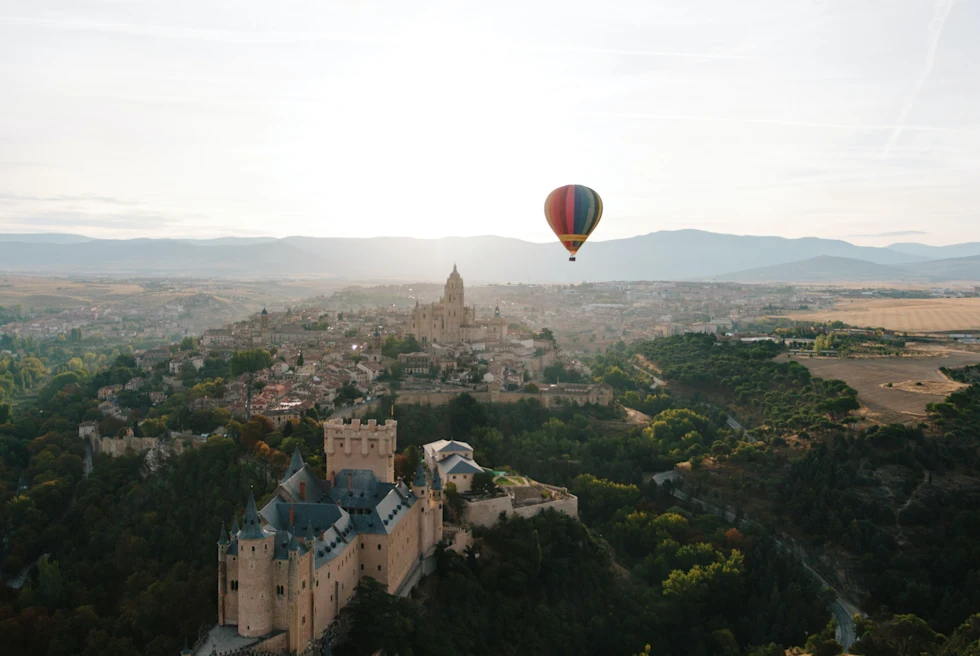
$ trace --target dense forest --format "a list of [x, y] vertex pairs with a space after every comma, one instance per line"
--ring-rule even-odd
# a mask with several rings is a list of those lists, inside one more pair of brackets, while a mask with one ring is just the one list
[[[855, 653], [974, 653], [980, 621], [970, 615], [980, 604], [976, 489], [958, 485], [977, 465], [975, 435], [980, 395], [971, 387], [932, 407], [930, 427], [855, 429], [847, 419], [856, 395], [844, 384], [815, 379], [798, 363], [771, 361], [779, 347], [770, 343], [716, 345], [715, 339], [696, 334], [631, 347], [621, 344], [589, 361], [593, 378], [611, 384], [620, 403], [649, 417], [627, 423], [622, 410], [592, 406], [544, 408], [532, 399], [513, 404], [481, 404], [465, 393], [442, 407], [396, 404], [386, 397], [374, 418], [399, 420], [399, 472], [413, 468], [422, 444], [441, 437], [470, 441], [481, 464], [569, 487], [578, 497], [581, 522], [551, 512], [530, 520], [513, 519], [479, 533], [480, 542], [464, 556], [440, 552], [438, 571], [409, 599], [395, 599], [366, 582], [344, 614], [341, 654], [366, 654], [381, 648], [402, 654], [623, 653], [772, 656], [793, 645], [836, 654], [826, 595], [798, 562], [777, 548], [770, 534], [790, 526], [810, 547], [849, 555], [872, 618], [860, 623]], [[140, 373], [127, 353], [103, 353], [71, 364], [69, 343], [58, 356], [38, 351], [37, 377], [14, 374], [36, 365], [8, 357], [5, 370], [26, 402], [0, 405], [0, 527], [3, 533], [2, 570], [8, 578], [28, 571], [25, 586], [0, 592], [0, 641], [23, 654], [173, 654], [215, 614], [214, 544], [222, 521], [229, 523], [252, 487], [261, 494], [295, 447], [314, 468], [324, 466], [318, 411], [276, 429], [262, 416], [243, 423], [219, 411], [190, 409], [195, 398], [221, 395], [224, 381], [268, 362], [268, 354], [254, 353], [207, 361], [201, 371], [183, 373], [184, 389], [154, 407], [139, 393], [126, 401], [131, 413], [126, 422], [102, 416], [94, 396], [99, 386], [124, 383]], [[97, 458], [88, 477], [76, 426], [84, 420], [98, 421], [105, 435], [128, 426], [149, 434], [186, 430], [226, 433], [150, 472], [140, 458]], [[735, 529], [715, 517], [685, 510], [643, 476], [686, 461], [703, 492], [759, 514], [757, 523]], [[637, 353], [659, 366], [672, 391], [651, 388], [649, 376], [631, 365]], [[720, 467], [736, 472], [720, 489], [702, 476]], [[751, 433], [730, 427], [729, 412], [748, 423]]]
[[[560, 515], [510, 522], [482, 533], [479, 550], [464, 558], [448, 553], [440, 555], [440, 574], [425, 584], [417, 601], [379, 599], [368, 583], [350, 613], [387, 603], [397, 618], [391, 629], [418, 631], [414, 637], [389, 636], [354, 620], [346, 653], [362, 653], [360, 640], [394, 639], [402, 653], [472, 653], [559, 653], [632, 653], [655, 640], [657, 653], [743, 653], [749, 645], [799, 644], [828, 621], [823, 597], [802, 568], [776, 553], [767, 535], [732, 533], [713, 516], [698, 516], [673, 507], [652, 488], [638, 487], [643, 475], [676, 457], [656, 444], [668, 434], [688, 434], [691, 422], [708, 439], [733, 438], [718, 413], [705, 408], [702, 415], [665, 397], [655, 440], [640, 426], [626, 426], [619, 411], [600, 407], [546, 409], [533, 400], [510, 405], [480, 404], [466, 394], [441, 407], [397, 405], [402, 468], [425, 442], [448, 436], [471, 441], [484, 464], [520, 471], [546, 482], [568, 485], [581, 494], [584, 524]], [[152, 407], [139, 394], [128, 400], [131, 423], [101, 416], [94, 394], [100, 386], [123, 383], [140, 374], [131, 355], [115, 354], [82, 366], [50, 371], [32, 389], [32, 402], [5, 409], [0, 434], [3, 481], [3, 571], [10, 577], [27, 570], [27, 582], [19, 591], [4, 587], [0, 600], [0, 640], [24, 654], [173, 654], [215, 616], [214, 544], [222, 521], [229, 523], [252, 487], [262, 494], [268, 489], [266, 470], [284, 464], [277, 454], [298, 447], [314, 466], [322, 464], [322, 436], [315, 412], [276, 431], [262, 416], [245, 423], [188, 407], [197, 394], [219, 395], [223, 377], [248, 366], [209, 361], [200, 373], [186, 375], [183, 391]], [[86, 477], [77, 424], [97, 420], [103, 433], [128, 426], [149, 432], [225, 427], [228, 438], [212, 436], [206, 446], [169, 459], [152, 473], [140, 458], [95, 458], [93, 471]], [[597, 372], [624, 390], [634, 387], [619, 353], [597, 363]], [[786, 612], [742, 613], [742, 609], [777, 594]], [[390, 415], [390, 406], [379, 409], [379, 419]]]
[[[639, 345], [636, 350], [660, 366], [666, 379], [678, 376], [685, 392], [725, 403], [736, 414], [765, 422], [766, 430], [752, 429], [757, 441], [736, 446], [715, 443], [704, 460], [693, 458], [691, 473], [698, 494], [745, 508], [760, 522], [800, 538], [806, 546], [849, 574], [853, 588], [861, 594], [864, 609], [877, 614], [904, 613], [924, 618], [936, 630], [949, 635], [980, 607], [980, 519], [977, 432], [980, 427], [980, 387], [973, 385], [930, 407], [930, 422], [919, 426], [873, 426], [857, 429], [842, 419], [840, 399], [854, 399], [853, 392], [839, 381], [824, 381], [811, 377], [804, 367], [793, 362], [772, 362], [779, 347], [774, 344], [722, 344], [710, 336], [687, 335]], [[752, 448], [753, 458], [735, 456], [740, 449]], [[964, 373], [953, 370], [950, 377], [963, 379]]]
[[857, 392], [841, 381], [827, 381], [813, 377], [804, 366], [794, 361], [778, 362], [773, 359], [784, 348], [775, 342], [763, 341], [746, 344], [720, 341], [713, 335], [692, 333], [668, 339], [656, 340], [639, 345], [637, 351], [660, 367], [664, 378], [698, 393], [713, 401], [738, 407], [741, 415], [752, 419], [757, 428], [777, 434], [786, 430], [810, 430], [816, 428], [832, 428], [834, 423], [845, 421], [850, 411], [858, 409]]

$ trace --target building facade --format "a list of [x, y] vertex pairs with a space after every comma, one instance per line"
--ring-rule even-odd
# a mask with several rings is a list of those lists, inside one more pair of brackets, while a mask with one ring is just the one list
[[223, 531], [218, 542], [218, 624], [236, 626], [240, 636], [256, 639], [258, 648], [283, 653], [300, 651], [327, 629], [354, 593], [358, 581], [367, 575], [379, 581], [391, 594], [403, 593], [420, 577], [424, 562], [442, 539], [442, 483], [437, 470], [429, 480], [420, 463], [411, 488], [394, 478], [394, 455], [396, 447], [396, 424], [335, 420], [323, 426], [328, 478], [320, 481], [296, 451], [272, 498], [259, 511], [253, 495], [249, 499], [241, 526], [236, 515], [229, 535]]
[[439, 343], [450, 344], [464, 342], [501, 342], [506, 337], [507, 323], [500, 317], [498, 308], [493, 319], [477, 321], [475, 309], [465, 306], [465, 292], [462, 278], [455, 265], [447, 280], [442, 297], [438, 303], [421, 305], [417, 302], [409, 319], [407, 333], [412, 335], [424, 346]]

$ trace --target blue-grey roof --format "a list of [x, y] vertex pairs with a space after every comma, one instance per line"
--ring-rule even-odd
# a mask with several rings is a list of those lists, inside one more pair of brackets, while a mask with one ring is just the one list
[[433, 470], [431, 490], [442, 490], [443, 486], [438, 466]]
[[303, 468], [304, 463], [298, 447], [294, 451], [289, 465], [283, 475], [281, 480], [285, 481]]
[[425, 474], [422, 464], [421, 459], [418, 464], [413, 482], [413, 487], [423, 487], [427, 485]]
[[454, 440], [450, 440], [443, 446], [438, 449], [438, 452], [443, 453], [467, 451], [473, 451], [472, 447], [467, 443]]
[[336, 522], [344, 511], [334, 503], [287, 503], [275, 496], [272, 501], [263, 508], [262, 515], [266, 522], [277, 530], [292, 530], [289, 523], [291, 509], [295, 527], [302, 527], [308, 524], [312, 526], [314, 531], [318, 533], [325, 530]]
[[306, 465], [302, 465], [299, 470], [294, 473], [287, 479], [281, 481], [278, 491], [278, 495], [287, 501], [298, 502], [303, 501], [301, 491], [301, 484], [305, 484], [306, 496], [305, 502], [316, 503], [329, 499], [328, 486], [322, 481], [318, 479], [312, 470]]
[[260, 539], [266, 537], [263, 527], [262, 521], [257, 511], [254, 493], [250, 492], [250, 496], [248, 502], [241, 532], [239, 534], [239, 539]]
[[219, 535], [218, 545], [227, 545], [228, 543], [227, 535], [225, 529], [223, 521], [222, 523]]
[[438, 468], [445, 474], [460, 474], [479, 473], [484, 470], [473, 461], [455, 454], [437, 463]]
[[233, 521], [231, 531], [233, 538], [238, 536], [240, 529], [238, 518], [237, 511], [233, 514]]

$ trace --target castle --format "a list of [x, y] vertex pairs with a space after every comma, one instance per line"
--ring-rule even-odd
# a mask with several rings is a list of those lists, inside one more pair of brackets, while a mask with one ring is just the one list
[[345, 424], [342, 418], [324, 423], [324, 445], [328, 478], [320, 481], [296, 451], [271, 500], [258, 510], [254, 496], [250, 495], [241, 527], [236, 514], [229, 536], [222, 531], [218, 544], [218, 625], [235, 625], [239, 636], [256, 639], [255, 646], [267, 652], [290, 653], [300, 651], [326, 630], [352, 596], [359, 580], [367, 575], [377, 580], [392, 594], [404, 594], [417, 582], [443, 536], [442, 513], [442, 482], [437, 467], [429, 480], [420, 462], [411, 489], [394, 475], [394, 457], [397, 445], [395, 421]]
[[489, 320], [477, 320], [474, 308], [466, 307], [464, 301], [464, 288], [462, 279], [455, 264], [453, 270], [447, 280], [442, 297], [439, 302], [421, 306], [417, 301], [409, 320], [407, 333], [415, 337], [423, 347], [435, 343], [451, 344], [463, 342], [481, 342], [502, 343], [506, 337], [507, 327], [506, 321], [501, 318], [498, 307], [493, 318]]

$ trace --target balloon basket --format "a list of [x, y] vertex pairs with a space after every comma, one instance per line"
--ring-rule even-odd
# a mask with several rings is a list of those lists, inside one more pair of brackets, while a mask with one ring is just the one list
[[570, 262], [574, 262], [576, 261], [576, 257], [575, 256], [572, 256], [568, 258]]

